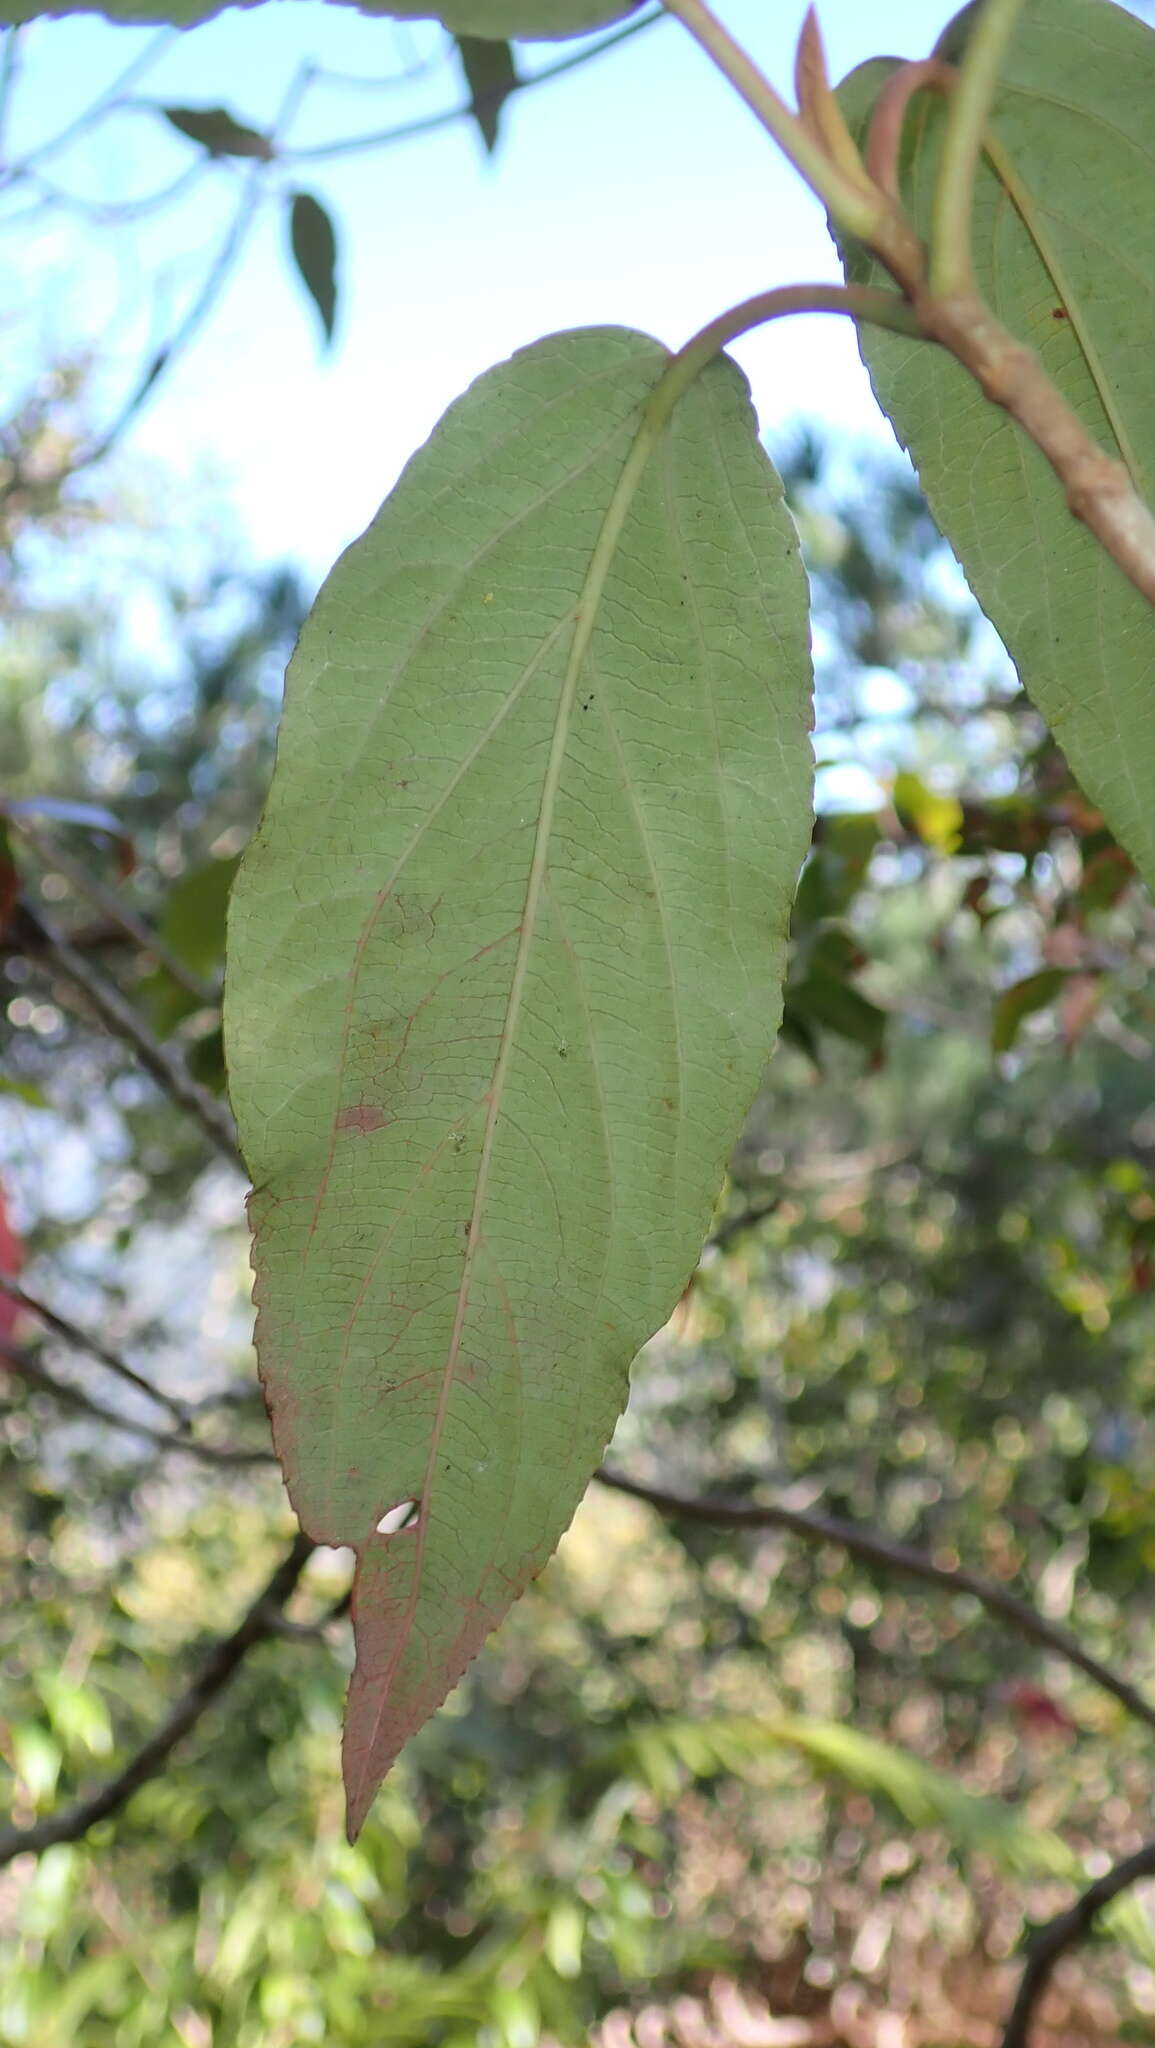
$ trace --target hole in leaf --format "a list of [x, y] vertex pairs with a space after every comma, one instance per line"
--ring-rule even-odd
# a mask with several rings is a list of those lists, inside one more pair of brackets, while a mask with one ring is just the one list
[[416, 1499], [409, 1498], [401, 1501], [386, 1512], [377, 1522], [375, 1533], [382, 1536], [388, 1536], [408, 1530], [415, 1526], [419, 1518], [420, 1504]]

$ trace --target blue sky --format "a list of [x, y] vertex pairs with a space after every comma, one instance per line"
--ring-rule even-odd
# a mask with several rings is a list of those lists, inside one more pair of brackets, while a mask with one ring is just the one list
[[[136, 425], [123, 453], [157, 462], [175, 499], [213, 475], [255, 557], [294, 557], [314, 575], [366, 524], [408, 455], [470, 378], [520, 345], [564, 326], [609, 322], [638, 326], [675, 345], [723, 306], [773, 284], [838, 275], [820, 210], [678, 24], [669, 21], [627, 43], [597, 65], [517, 98], [507, 109], [500, 156], [487, 164], [473, 129], [463, 126], [380, 153], [297, 165], [291, 180], [315, 192], [339, 222], [342, 255], [337, 347], [321, 357], [315, 319], [288, 272], [283, 211], [267, 212], [213, 321]], [[117, 233], [50, 215], [10, 234], [1, 305], [10, 390], [36, 361], [92, 344], [107, 395], [126, 382], [148, 336], [162, 332], [237, 199], [236, 170], [214, 168], [187, 203]], [[142, 101], [224, 105], [257, 125], [270, 120], [298, 64], [307, 59], [358, 78], [388, 74], [439, 45], [434, 28], [406, 31], [343, 7], [279, 0], [175, 38], [134, 91]], [[807, 316], [747, 339], [734, 349], [749, 373], [766, 433], [803, 414], [849, 430], [883, 435], [846, 323]], [[8, 149], [16, 154], [59, 128], [149, 41], [149, 33], [74, 19], [39, 24], [27, 33]], [[43, 169], [72, 191], [114, 199], [150, 190], [180, 172], [197, 154], [145, 105], [134, 107]], [[835, 77], [871, 53], [924, 54], [953, 9], [931, 0], [824, 0], [820, 12]], [[382, 127], [455, 102], [457, 75], [446, 67], [402, 89], [325, 88], [312, 94], [292, 135], [301, 144]], [[786, 91], [803, 0], [730, 0], [724, 18]], [[560, 52], [539, 44], [524, 53], [527, 69]]]

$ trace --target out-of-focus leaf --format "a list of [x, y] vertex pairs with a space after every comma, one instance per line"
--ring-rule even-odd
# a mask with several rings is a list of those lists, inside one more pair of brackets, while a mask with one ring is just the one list
[[[1121, 460], [1148, 498], [1155, 478], [1155, 406], [1151, 402], [1150, 335], [1155, 316], [1155, 189], [1148, 168], [1155, 85], [1155, 33], [1126, 10], [1097, 0], [1027, 0], [1003, 65], [979, 170], [970, 237], [980, 291], [1009, 330], [1038, 353], [1044, 369], [1104, 450]], [[1063, 488], [1040, 452], [946, 351], [863, 326], [858, 337], [878, 398], [914, 460], [931, 509], [1016, 664], [1024, 688], [1060, 741], [1073, 772], [1151, 886], [1155, 883], [1155, 720], [1151, 715], [1151, 678], [1155, 665], [1155, 613], [1067, 507]], [[945, 119], [942, 94], [918, 94], [905, 129], [899, 186], [916, 224], [926, 228]], [[873, 61], [844, 81], [839, 94], [853, 130], [861, 135], [890, 67]], [[974, 16], [968, 9], [943, 34], [939, 54], [956, 61]], [[846, 251], [847, 274], [862, 283], [872, 271], [859, 249]]]
[[695, 1265], [723, 1173], [777, 1024], [788, 909], [810, 832], [806, 595], [795, 535], [733, 364], [716, 362], [687, 394], [645, 468], [626, 471], [642, 409], [669, 359], [646, 337], [611, 328], [552, 337], [488, 374], [454, 407], [322, 591], [290, 668], [273, 791], [232, 893], [226, 1027], [232, 1101], [251, 1173], [260, 1363], [295, 1507], [317, 1540], [357, 1550], [356, 1644], [345, 1748], [351, 1826], [359, 1826], [382, 1774], [556, 1544], [615, 1425], [633, 1353], [669, 1315]]
[[213, 108], [163, 107], [159, 110], [170, 124], [186, 137], [201, 146], [213, 157], [253, 158], [269, 161], [275, 157], [276, 151], [270, 137], [236, 120], [224, 107]]
[[894, 779], [893, 796], [896, 811], [902, 824], [927, 846], [946, 854], [954, 853], [960, 844], [964, 821], [963, 807], [958, 798], [933, 791], [920, 777], [909, 771], [903, 771]]
[[[342, 0], [342, 4], [356, 4], [362, 13], [404, 20], [424, 19], [435, 13], [451, 32], [495, 38], [558, 40], [587, 33], [625, 18], [639, 7], [642, 0], [443, 0], [439, 8], [430, 0]], [[21, 24], [48, 14], [97, 13], [114, 22], [149, 25], [168, 22], [183, 28], [211, 18], [222, 11], [226, 0], [49, 0], [0, 0], [0, 24]]]
[[508, 42], [491, 40], [480, 37], [459, 35], [455, 40], [465, 80], [471, 96], [471, 111], [480, 131], [486, 152], [493, 153], [498, 139], [501, 111], [505, 101], [518, 86], [518, 75], [513, 52]]
[[1052, 1003], [1068, 979], [1067, 969], [1045, 968], [1002, 990], [994, 1007], [991, 1036], [993, 1050], [997, 1053], [1005, 1053], [1012, 1049], [1022, 1024], [1028, 1016], [1045, 1008]]
[[337, 249], [335, 229], [327, 211], [313, 195], [299, 191], [292, 194], [290, 209], [290, 247], [296, 269], [319, 314], [326, 342], [332, 341], [337, 303], [336, 261]]

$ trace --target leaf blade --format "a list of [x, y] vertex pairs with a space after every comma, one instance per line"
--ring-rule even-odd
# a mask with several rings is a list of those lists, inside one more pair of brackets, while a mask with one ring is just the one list
[[[1155, 34], [1106, 0], [1029, 0], [1017, 29], [991, 122], [997, 165], [984, 157], [977, 183], [973, 242], [979, 286], [1006, 327], [1037, 350], [1049, 374], [1106, 450], [1121, 457], [1149, 502], [1155, 486], [1155, 427], [1142, 360], [1155, 312], [1155, 212], [1150, 199], [1149, 107], [1155, 88]], [[1064, 504], [1062, 489], [1039, 451], [986, 401], [966, 373], [940, 350], [860, 329], [859, 342], [878, 400], [915, 461], [930, 507], [1077, 776], [1148, 880], [1155, 885], [1155, 725], [1147, 708], [1155, 626], [1150, 609]], [[901, 169], [901, 189], [917, 224], [925, 225], [943, 122], [937, 95], [922, 94], [911, 113]], [[852, 74], [839, 89], [853, 129], [860, 133], [888, 67], [875, 62]], [[939, 53], [953, 58], [967, 29], [965, 12], [945, 31]], [[853, 252], [844, 259], [847, 275], [861, 282], [870, 268]]]
[[312, 194], [297, 190], [291, 196], [289, 222], [291, 255], [299, 277], [319, 316], [326, 343], [332, 343], [337, 303], [337, 239], [331, 216]]
[[[262, 1371], [295, 1506], [310, 1532], [359, 1551], [354, 1617], [359, 1649], [345, 1732], [350, 1821], [355, 1830], [392, 1756], [441, 1698], [560, 1536], [613, 1428], [633, 1353], [672, 1310], [697, 1257], [728, 1151], [755, 1088], [778, 1010], [789, 902], [809, 837], [806, 600], [795, 540], [732, 365], [716, 365], [684, 402], [629, 511], [583, 651], [574, 656], [583, 589], [647, 396], [667, 358], [654, 342], [612, 329], [539, 343], [483, 379], [456, 405], [323, 591], [291, 669], [275, 787], [232, 898], [226, 1016], [234, 1105], [251, 1170]], [[376, 1524], [406, 1500], [421, 1504], [415, 1527], [378, 1537]]]

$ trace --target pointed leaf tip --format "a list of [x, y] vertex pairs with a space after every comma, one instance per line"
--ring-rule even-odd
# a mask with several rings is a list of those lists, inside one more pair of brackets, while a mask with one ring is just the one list
[[464, 76], [471, 98], [471, 110], [487, 153], [492, 154], [497, 146], [502, 109], [509, 96], [518, 89], [519, 79], [513, 52], [508, 42], [458, 34], [455, 40]]
[[292, 257], [299, 275], [319, 314], [326, 342], [331, 342], [334, 330], [337, 299], [336, 263], [337, 259], [336, 233], [331, 218], [323, 206], [310, 193], [298, 191], [291, 195], [290, 222], [290, 242]]

